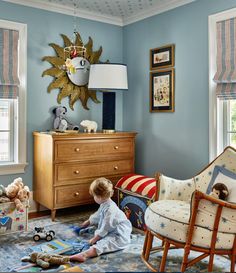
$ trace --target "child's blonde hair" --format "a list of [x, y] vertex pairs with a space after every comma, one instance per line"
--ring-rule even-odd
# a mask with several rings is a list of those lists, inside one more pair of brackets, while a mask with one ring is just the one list
[[103, 198], [108, 198], [112, 197], [113, 193], [114, 193], [113, 186], [112, 182], [109, 180], [103, 177], [102, 177], [93, 181], [90, 186], [89, 193], [93, 196], [97, 196]]

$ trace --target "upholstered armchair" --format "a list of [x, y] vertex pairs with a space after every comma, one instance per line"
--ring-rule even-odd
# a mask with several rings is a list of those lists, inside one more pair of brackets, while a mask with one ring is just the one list
[[[184, 253], [181, 268], [182, 273], [189, 267], [203, 259], [209, 256], [208, 270], [209, 272], [213, 270], [214, 255], [227, 255], [231, 260], [231, 266], [230, 271], [234, 272], [236, 256], [236, 150], [231, 147], [227, 147], [221, 155], [220, 155], [195, 177], [187, 180], [178, 180], [167, 177], [161, 174], [156, 175], [158, 191], [157, 200], [148, 207], [145, 213], [145, 220], [147, 227], [146, 235], [142, 255], [142, 259], [151, 270], [161, 272], [165, 271], [165, 265], [169, 249], [174, 248], [184, 248]], [[214, 184], [219, 182], [224, 183], [230, 192], [227, 201], [217, 199], [209, 195]], [[163, 256], [159, 268], [155, 268], [149, 261], [149, 257], [159, 250], [163, 250]], [[156, 247], [153, 244], [154, 236], [162, 240], [162, 247]], [[200, 252], [199, 256], [191, 260], [188, 257], [191, 250]]]

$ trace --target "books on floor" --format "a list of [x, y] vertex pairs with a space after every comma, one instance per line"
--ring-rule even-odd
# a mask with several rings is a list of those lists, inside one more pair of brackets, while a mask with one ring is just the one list
[[29, 248], [34, 252], [42, 252], [52, 254], [62, 254], [73, 249], [73, 245], [65, 241], [58, 239], [54, 239], [54, 240], [40, 244], [32, 246]]

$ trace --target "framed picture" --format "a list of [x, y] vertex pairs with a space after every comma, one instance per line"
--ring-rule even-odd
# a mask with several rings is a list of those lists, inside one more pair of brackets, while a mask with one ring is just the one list
[[174, 66], [175, 56], [174, 57], [175, 45], [173, 44], [169, 45], [168, 45], [150, 50], [150, 70], [154, 70], [159, 68], [163, 68], [172, 67]]
[[167, 69], [154, 72], [150, 72], [150, 112], [174, 112], [174, 89], [175, 79], [174, 81], [175, 73], [174, 68], [170, 68], [172, 69]]

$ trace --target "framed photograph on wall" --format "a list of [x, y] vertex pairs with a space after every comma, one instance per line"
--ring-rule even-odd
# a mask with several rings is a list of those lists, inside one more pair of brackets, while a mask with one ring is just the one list
[[174, 67], [175, 57], [175, 45], [173, 44], [169, 45], [168, 45], [150, 50], [150, 70], [154, 70], [160, 68]]
[[174, 97], [175, 73], [174, 68], [169, 68], [171, 69], [167, 69], [154, 72], [150, 72], [150, 112], [174, 112]]

